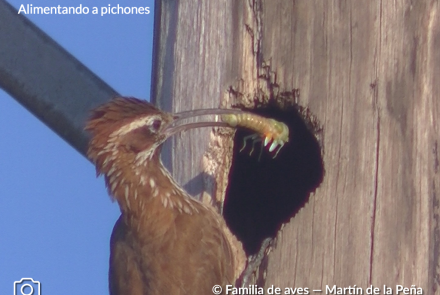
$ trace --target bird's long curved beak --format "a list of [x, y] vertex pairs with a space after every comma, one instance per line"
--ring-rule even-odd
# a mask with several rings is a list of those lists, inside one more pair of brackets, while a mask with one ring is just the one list
[[[243, 111], [238, 109], [226, 109], [216, 108], [214, 109], [202, 109], [187, 111], [182, 112], [173, 114], [174, 120], [163, 130], [164, 134], [168, 137], [182, 131], [194, 128], [209, 127], [231, 127], [226, 122], [218, 121], [215, 115], [236, 114], [244, 113]], [[198, 121], [190, 120], [197, 117], [205, 117]]]

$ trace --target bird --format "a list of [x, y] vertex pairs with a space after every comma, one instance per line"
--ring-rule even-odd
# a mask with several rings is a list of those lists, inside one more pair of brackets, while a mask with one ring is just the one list
[[97, 176], [104, 175], [106, 187], [111, 198], [117, 201], [121, 214], [115, 225], [110, 239], [109, 290], [110, 295], [162, 295], [213, 294], [212, 288], [217, 284], [223, 288], [227, 285], [233, 285], [244, 268], [244, 254], [241, 244], [229, 230], [223, 218], [212, 205], [201, 202], [193, 198], [176, 182], [162, 163], [160, 155], [162, 145], [167, 138], [184, 129], [210, 125], [215, 126], [215, 122], [209, 123], [178, 125], [185, 118], [199, 115], [197, 111], [184, 113], [180, 116], [162, 111], [149, 102], [131, 97], [117, 97], [93, 110], [85, 128], [91, 134], [87, 154], [88, 158], [95, 164]]

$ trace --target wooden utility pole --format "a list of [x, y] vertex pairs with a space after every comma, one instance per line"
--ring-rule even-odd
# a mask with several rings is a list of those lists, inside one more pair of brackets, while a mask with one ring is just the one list
[[[439, 1], [263, 1], [156, 1], [156, 37], [153, 76], [153, 99], [166, 109], [174, 111], [213, 107], [228, 103], [226, 89], [240, 83], [242, 93], [253, 93], [264, 86], [259, 76], [263, 67], [269, 65], [281, 90], [299, 88], [301, 93], [298, 103], [312, 111], [323, 127], [322, 145], [325, 174], [323, 181], [304, 206], [278, 234], [278, 241], [269, 255], [265, 277], [265, 287], [299, 287], [325, 290], [326, 285], [342, 287], [359, 286], [364, 289], [371, 285], [383, 289], [384, 284], [396, 291], [396, 285], [422, 287], [425, 294], [439, 294], [440, 274], [440, 241], [439, 194], [440, 86], [440, 20]], [[195, 195], [203, 190], [202, 168], [216, 166], [212, 163], [200, 164], [209, 142], [209, 130], [201, 130], [174, 140], [173, 156], [169, 158], [176, 177]], [[216, 186], [224, 186], [223, 180], [217, 180]]]

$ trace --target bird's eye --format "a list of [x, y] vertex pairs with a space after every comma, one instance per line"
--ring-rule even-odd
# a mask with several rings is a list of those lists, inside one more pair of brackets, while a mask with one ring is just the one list
[[161, 125], [161, 121], [159, 120], [154, 120], [151, 125], [151, 127], [152, 131], [158, 132], [157, 131], [160, 129]]

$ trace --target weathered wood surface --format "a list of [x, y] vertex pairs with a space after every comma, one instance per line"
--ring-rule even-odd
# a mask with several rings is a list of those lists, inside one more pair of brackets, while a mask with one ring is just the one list
[[[440, 74], [440, 22], [438, 1], [278, 1], [156, 1], [158, 20], [153, 88], [152, 96], [161, 106], [174, 111], [218, 106], [227, 88], [241, 78], [245, 89], [251, 91], [259, 83], [257, 77], [262, 61], [270, 61], [272, 70], [276, 71], [278, 84], [285, 89], [300, 88], [299, 105], [309, 107], [325, 128], [323, 138], [325, 174], [323, 182], [308, 202], [279, 234], [277, 245], [269, 256], [265, 286], [323, 288], [327, 285], [345, 287], [356, 285], [366, 287], [371, 284], [382, 288], [384, 284], [393, 288], [398, 285], [423, 287], [425, 294], [439, 294], [440, 268], [439, 167], [440, 105], [438, 78]], [[210, 130], [201, 130], [183, 136], [175, 141], [172, 160], [173, 171], [180, 183], [191, 183], [186, 187], [195, 195], [204, 187], [199, 176], [202, 170], [201, 160], [208, 144]]]

